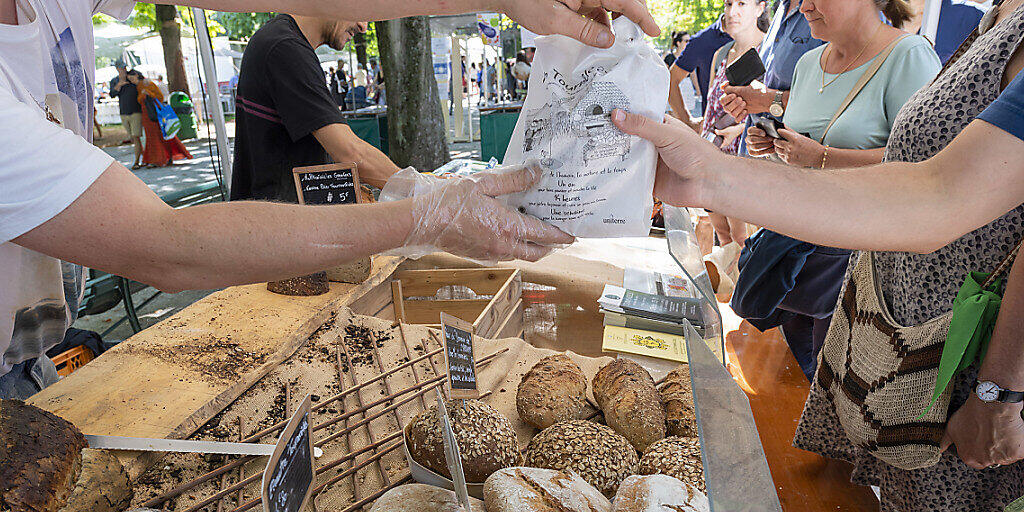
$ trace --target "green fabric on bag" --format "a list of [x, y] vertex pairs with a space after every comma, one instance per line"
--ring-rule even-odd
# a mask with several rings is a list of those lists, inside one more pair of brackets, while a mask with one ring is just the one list
[[1001, 305], [1003, 285], [1003, 279], [998, 279], [983, 289], [983, 283], [990, 277], [989, 273], [972, 272], [965, 280], [954, 301], [951, 322], [941, 357], [938, 375], [931, 402], [928, 407], [918, 418], [919, 419], [929, 412], [948, 386], [954, 376], [976, 362], [983, 360], [988, 347]]

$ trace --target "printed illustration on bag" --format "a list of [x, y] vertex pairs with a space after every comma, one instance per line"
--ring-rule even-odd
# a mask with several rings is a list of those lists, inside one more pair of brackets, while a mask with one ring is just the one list
[[[552, 99], [540, 108], [526, 112], [527, 126], [524, 136], [523, 153], [529, 156], [539, 156], [545, 164], [554, 163], [558, 166], [573, 156], [572, 154], [553, 156], [553, 149], [566, 139], [586, 139], [580, 158], [585, 166], [597, 160], [613, 157], [624, 160], [629, 151], [629, 136], [616, 128], [611, 122], [611, 111], [617, 108], [628, 110], [631, 103], [615, 83], [594, 81], [590, 87], [581, 87], [607, 73], [602, 67], [596, 66], [587, 70], [576, 84], [568, 84], [557, 71], [545, 75], [543, 82]], [[576, 98], [584, 91], [582, 98]]]

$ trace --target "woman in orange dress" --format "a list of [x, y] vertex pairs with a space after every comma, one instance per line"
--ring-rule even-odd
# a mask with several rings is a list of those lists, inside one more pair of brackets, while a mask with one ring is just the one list
[[142, 120], [145, 136], [145, 143], [142, 158], [142, 162], [150, 167], [159, 167], [172, 165], [174, 160], [191, 159], [192, 155], [176, 136], [169, 140], [164, 139], [160, 128], [157, 122], [150, 119], [147, 113], [146, 103], [149, 98], [153, 98], [162, 102], [166, 101], [162, 93], [154, 82], [145, 78], [137, 70], [133, 70], [128, 73], [128, 79], [138, 87], [138, 99], [143, 111]]

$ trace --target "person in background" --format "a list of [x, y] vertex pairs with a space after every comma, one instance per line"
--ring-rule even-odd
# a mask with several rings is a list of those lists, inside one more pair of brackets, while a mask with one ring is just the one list
[[153, 81], [144, 78], [142, 74], [136, 70], [132, 70], [128, 75], [129, 80], [136, 85], [138, 92], [137, 100], [143, 110], [142, 119], [142, 125], [146, 137], [142, 160], [148, 167], [161, 167], [173, 165], [174, 160], [190, 159], [193, 157], [177, 136], [168, 139], [164, 138], [161, 129], [157, 120], [150, 117], [156, 113], [154, 100], [165, 103], [166, 99], [163, 94]]
[[[800, 58], [796, 66], [780, 139], [769, 138], [757, 127], [749, 127], [748, 148], [751, 156], [777, 155], [782, 161], [794, 166], [818, 169], [864, 166], [881, 163], [897, 114], [912, 95], [934, 78], [942, 65], [927, 39], [898, 29], [911, 15], [907, 0], [804, 0], [800, 8], [810, 22], [811, 35], [829, 44], [813, 49]], [[819, 247], [809, 256], [802, 270], [794, 277], [796, 284], [788, 295], [782, 290], [763, 290], [767, 293], [781, 294], [779, 307], [788, 313], [778, 320], [789, 346], [808, 379], [812, 379], [849, 261], [850, 250]], [[886, 60], [837, 119], [835, 115], [863, 75], [879, 59]], [[768, 237], [780, 241], [778, 252], [802, 250], [800, 241], [772, 233]], [[889, 25], [878, 19], [878, 8], [882, 9]], [[892, 53], [884, 54], [893, 43]], [[775, 327], [777, 321], [763, 327]]]
[[517, 96], [524, 97], [529, 83], [529, 79], [531, 72], [531, 63], [532, 59], [528, 57], [525, 50], [521, 50], [516, 56], [514, 65], [511, 69], [511, 74], [517, 82], [515, 89], [517, 92]]
[[165, 98], [169, 98], [170, 94], [169, 88], [167, 84], [165, 83], [163, 75], [157, 75], [156, 79], [153, 80], [153, 82], [163, 95]]
[[722, 21], [720, 17], [716, 22], [693, 36], [679, 56], [671, 70], [668, 102], [675, 117], [681, 120], [696, 131], [700, 131], [699, 123], [694, 121], [687, 109], [679, 91], [680, 83], [689, 78], [691, 74], [696, 74], [701, 101], [700, 108], [701, 113], [706, 108], [713, 57], [719, 48], [733, 39], [722, 30]]
[[297, 203], [298, 199], [292, 172], [293, 168], [339, 162], [357, 162], [361, 181], [381, 187], [399, 168], [379, 150], [356, 136], [345, 122], [335, 100], [323, 80], [318, 80], [321, 70], [315, 49], [322, 45], [341, 50], [353, 35], [365, 31], [367, 24], [282, 14], [265, 23], [252, 37], [243, 56], [240, 72], [234, 165], [232, 175], [231, 200], [257, 199]]
[[[726, 0], [721, 23], [731, 39], [715, 52], [712, 63], [712, 77], [701, 129], [701, 133], [704, 138], [715, 143], [721, 150], [729, 154], [738, 154], [739, 140], [744, 127], [725, 111], [721, 102], [723, 94], [722, 87], [727, 83], [726, 70], [730, 65], [751, 49], [756, 49], [760, 47], [770, 23], [770, 17], [765, 0]], [[710, 220], [722, 246], [735, 242], [742, 246], [747, 237], [747, 225], [742, 220], [728, 217], [709, 211]]]
[[336, 101], [338, 106], [344, 106], [345, 102], [345, 99], [350, 88], [350, 78], [345, 70], [346, 63], [338, 59], [336, 72], [338, 84], [338, 95]]
[[[969, 0], [941, 0], [941, 7], [934, 47], [944, 65], [964, 41], [977, 27], [985, 12], [980, 4]], [[907, 32], [919, 34], [922, 26], [927, 0], [910, 0], [913, 16], [902, 28]]]
[[137, 99], [138, 95], [138, 90], [135, 84], [129, 80], [127, 67], [123, 60], [119, 60], [114, 64], [119, 74], [110, 81], [110, 96], [118, 98], [120, 117], [124, 128], [133, 145], [134, 153], [134, 158], [131, 170], [137, 170], [142, 166], [141, 161], [143, 151], [142, 140], [143, 129], [142, 122], [142, 109]]
[[672, 35], [670, 47], [664, 58], [666, 65], [670, 67], [673, 65], [680, 54], [686, 46], [690, 39], [689, 33], [685, 31], [679, 31], [677, 32], [673, 32]]
[[[727, 112], [741, 122], [746, 122], [746, 128], [750, 128], [756, 120], [754, 116], [748, 117], [748, 114], [760, 114], [757, 119], [771, 118], [781, 123], [789, 98], [789, 94], [797, 61], [807, 52], [824, 43], [812, 35], [806, 17], [799, 11], [803, 0], [781, 0], [779, 4], [760, 51], [760, 57], [766, 68], [764, 80], [755, 85], [740, 87], [727, 85], [724, 90], [726, 94], [722, 97], [722, 104]], [[741, 140], [740, 155], [748, 155], [745, 136]]]

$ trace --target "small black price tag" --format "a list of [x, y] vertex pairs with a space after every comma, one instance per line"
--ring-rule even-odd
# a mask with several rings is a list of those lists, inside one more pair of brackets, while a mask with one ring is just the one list
[[444, 344], [444, 350], [448, 379], [449, 397], [455, 399], [479, 399], [479, 393], [476, 378], [473, 348], [473, 325], [453, 316], [441, 313], [441, 321]]
[[311, 397], [307, 396], [289, 421], [281, 436], [264, 472], [262, 482], [262, 500], [264, 512], [300, 512], [305, 509], [313, 489], [315, 474], [314, 452], [310, 428], [310, 417]]
[[356, 162], [305, 167], [298, 167], [293, 170], [299, 204], [312, 205], [354, 204], [361, 203], [360, 186]]

